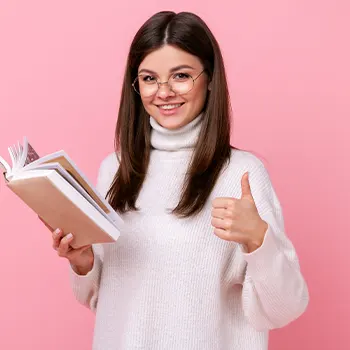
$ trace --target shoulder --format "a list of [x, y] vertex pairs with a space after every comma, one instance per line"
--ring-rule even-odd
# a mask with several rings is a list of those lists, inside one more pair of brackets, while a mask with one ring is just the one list
[[242, 150], [236, 149], [231, 150], [230, 162], [227, 167], [228, 170], [236, 171], [241, 169], [242, 173], [247, 172], [254, 174], [258, 174], [255, 176], [264, 176], [268, 175], [268, 171], [263, 162], [258, 156], [249, 151]]
[[232, 188], [235, 196], [240, 195], [242, 177], [247, 171], [249, 176], [249, 181], [253, 192], [260, 193], [263, 191], [265, 195], [270, 192], [272, 184], [268, 170], [261, 159], [250, 151], [236, 149], [232, 149], [230, 159], [224, 168], [222, 174], [220, 181], [222, 184], [228, 188]]
[[102, 160], [100, 164], [100, 171], [114, 172], [114, 174], [117, 170], [119, 165], [119, 161], [117, 156], [115, 152], [114, 152], [107, 154]]
[[280, 207], [280, 203], [270, 177], [270, 173], [262, 160], [257, 156], [251, 152], [242, 150], [232, 149], [229, 165], [226, 166], [223, 176], [224, 181], [230, 184], [235, 192], [233, 197], [241, 195], [241, 180], [244, 173], [249, 172], [249, 182], [254, 199], [260, 212], [264, 212], [275, 206]]
[[99, 167], [97, 178], [97, 187], [99, 191], [104, 194], [106, 193], [110, 186], [118, 169], [119, 165], [119, 161], [117, 156], [115, 152], [107, 154], [102, 160]]

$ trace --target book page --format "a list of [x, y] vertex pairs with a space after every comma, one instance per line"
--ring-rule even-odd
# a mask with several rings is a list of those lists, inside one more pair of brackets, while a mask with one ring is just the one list
[[28, 142], [27, 138], [25, 136], [23, 139], [23, 144], [22, 146], [18, 140], [17, 144], [9, 147], [8, 148], [12, 163], [12, 172], [15, 173], [26, 165], [40, 158], [39, 157], [39, 156]]
[[0, 168], [1, 172], [5, 174], [5, 173], [9, 173], [8, 174], [12, 171], [11, 170], [10, 166], [7, 161], [0, 156]]
[[10, 156], [11, 162], [11, 168], [14, 169], [16, 164], [16, 158], [15, 153], [13, 147], [14, 146], [10, 146], [9, 145], [8, 150]]
[[18, 152], [16, 162], [17, 163], [15, 167], [14, 172], [24, 167], [25, 163], [25, 161], [28, 149], [28, 142], [26, 137], [24, 137], [23, 140], [23, 147], [18, 141]]
[[81, 174], [74, 165], [70, 162], [69, 162], [67, 158], [63, 156], [59, 156], [59, 157], [51, 159], [48, 163], [55, 162], [59, 162], [62, 166], [85, 190], [106, 213], [109, 213], [110, 211], [96, 194], [95, 192], [85, 180], [81, 175]]

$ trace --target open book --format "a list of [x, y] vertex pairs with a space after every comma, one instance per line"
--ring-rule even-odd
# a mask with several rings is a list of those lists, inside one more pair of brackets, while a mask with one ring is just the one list
[[106, 200], [90, 182], [68, 155], [63, 150], [41, 157], [36, 152], [24, 136], [23, 143], [8, 148], [12, 164], [12, 167], [0, 156], [0, 168], [3, 172], [6, 184], [15, 194], [52, 228], [61, 228], [65, 234], [72, 232], [74, 236], [71, 246], [75, 248], [90, 244], [115, 242], [120, 235], [120, 231], [123, 221]]

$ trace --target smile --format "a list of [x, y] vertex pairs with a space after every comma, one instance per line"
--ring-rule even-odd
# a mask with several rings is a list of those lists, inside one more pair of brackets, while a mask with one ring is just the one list
[[162, 105], [158, 105], [158, 106], [160, 109], [169, 110], [181, 107], [184, 103], [179, 103], [177, 104], [172, 104]]

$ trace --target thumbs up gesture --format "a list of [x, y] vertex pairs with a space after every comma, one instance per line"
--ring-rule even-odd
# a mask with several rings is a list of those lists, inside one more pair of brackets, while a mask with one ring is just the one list
[[232, 198], [215, 198], [212, 203], [212, 219], [211, 223], [214, 228], [214, 233], [220, 238], [229, 241], [234, 241], [244, 245], [248, 253], [253, 251], [260, 247], [264, 239], [265, 234], [269, 225], [260, 217], [251, 192], [247, 171], [241, 178], [242, 195], [240, 199]]

